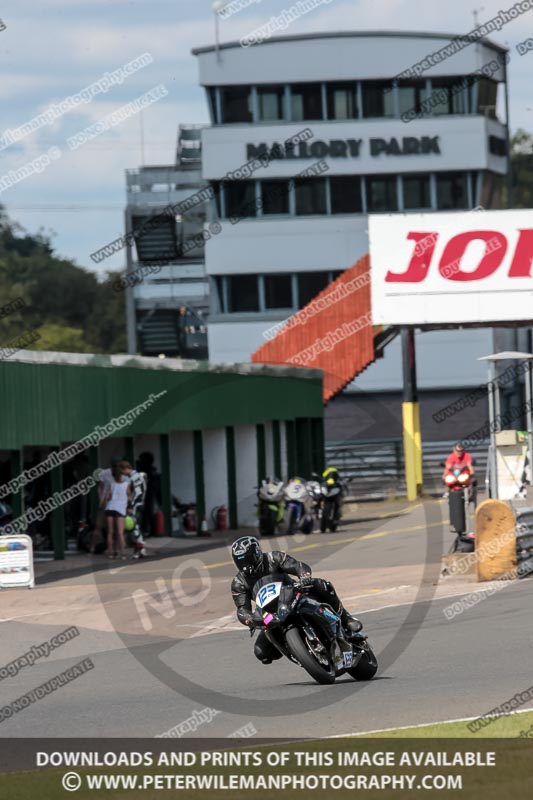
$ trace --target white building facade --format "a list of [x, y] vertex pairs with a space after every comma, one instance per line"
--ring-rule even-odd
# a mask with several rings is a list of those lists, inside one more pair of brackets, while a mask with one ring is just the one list
[[[308, 303], [323, 287], [368, 252], [368, 215], [428, 211], [466, 211], [481, 205], [485, 208], [500, 208], [508, 166], [506, 50], [486, 40], [471, 43], [415, 78], [393, 78], [450, 43], [451, 35], [414, 33], [350, 32], [274, 38], [259, 45], [244, 48], [237, 42], [192, 50], [199, 60], [200, 82], [206, 90], [212, 126], [202, 130], [202, 177], [214, 187], [220, 231], [206, 242], [206, 271], [210, 283], [209, 358], [215, 362], [247, 361], [269, 335], [268, 330]], [[469, 385], [486, 377], [476, 358], [492, 350], [491, 330], [430, 332], [419, 337], [419, 387], [446, 388]], [[381, 359], [354, 382], [357, 389], [392, 391], [402, 386], [398, 342], [393, 342]], [[463, 351], [462, 363], [471, 363], [474, 373], [457, 374], [457, 364], [445, 355], [459, 344]]]

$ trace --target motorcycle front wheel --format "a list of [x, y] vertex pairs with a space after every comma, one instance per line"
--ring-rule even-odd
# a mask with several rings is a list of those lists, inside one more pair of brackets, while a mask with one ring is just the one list
[[261, 536], [273, 536], [276, 532], [276, 520], [275, 515], [273, 511], [269, 509], [268, 511], [263, 513], [260, 518], [259, 525], [259, 531]]
[[348, 674], [356, 680], [361, 681], [371, 680], [377, 672], [378, 666], [377, 659], [370, 646], [367, 644], [361, 658], [358, 663], [354, 668], [347, 670]]
[[294, 507], [291, 507], [289, 511], [288, 524], [287, 531], [287, 535], [294, 535], [298, 525], [296, 517], [296, 511]]
[[309, 648], [302, 633], [298, 628], [294, 627], [287, 630], [285, 636], [287, 644], [291, 652], [305, 670], [314, 680], [320, 684], [332, 684], [335, 680], [335, 668], [329, 656], [325, 650], [323, 658], [327, 663], [318, 660], [318, 658]]

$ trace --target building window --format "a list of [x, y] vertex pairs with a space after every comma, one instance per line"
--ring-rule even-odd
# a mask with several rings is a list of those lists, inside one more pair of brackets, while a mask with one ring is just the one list
[[312, 178], [310, 179], [301, 179], [295, 181], [295, 202], [297, 215], [326, 215], [326, 191], [325, 180], [322, 178]]
[[428, 175], [412, 175], [403, 177], [403, 205], [405, 210], [420, 209], [427, 209], [431, 208], [430, 179]]
[[353, 176], [336, 176], [330, 178], [331, 210], [332, 214], [341, 214], [362, 213], [361, 184], [360, 178]]
[[362, 83], [363, 107], [363, 115], [365, 118], [378, 117], [394, 117], [394, 111], [392, 81], [366, 81]]
[[353, 82], [344, 82], [342, 83], [331, 83], [327, 84], [327, 107], [328, 119], [334, 119], [341, 120], [358, 118], [357, 87], [357, 83]]
[[259, 306], [258, 275], [252, 274], [250, 275], [231, 275], [226, 278], [227, 284], [228, 312], [232, 313], [247, 312], [259, 312]]
[[225, 306], [224, 297], [224, 291], [223, 287], [224, 283], [224, 276], [215, 276], [214, 281], [215, 289], [214, 298], [214, 303], [215, 313], [226, 312], [227, 310]]
[[207, 90], [208, 102], [211, 122], [216, 125], [219, 121], [217, 117], [216, 94], [216, 87], [208, 87]]
[[293, 309], [292, 286], [292, 274], [279, 274], [277, 275], [264, 275], [264, 301], [266, 310], [277, 309]]
[[369, 212], [392, 212], [398, 210], [396, 176], [366, 176], [367, 208]]
[[461, 78], [434, 78], [432, 81], [432, 90], [431, 94], [433, 107], [433, 114], [438, 115], [443, 115], [466, 114], [468, 109], [468, 96], [469, 88]]
[[483, 78], [478, 81], [477, 102], [476, 112], [485, 116], [492, 118], [496, 118], [497, 98], [498, 84], [494, 81], [487, 78]]
[[489, 139], [489, 152], [493, 155], [500, 157], [505, 157], [507, 154], [507, 144], [506, 140], [496, 136], [490, 134]]
[[251, 86], [236, 86], [232, 87], [223, 87], [220, 89], [221, 97], [221, 103], [222, 123], [252, 122], [252, 111], [251, 90]]
[[398, 86], [399, 110], [400, 116], [405, 113], [413, 110], [419, 113], [421, 109], [421, 104], [425, 95], [425, 81], [399, 81]]
[[323, 120], [321, 87], [320, 83], [309, 83], [307, 84], [296, 84], [291, 86], [291, 119], [294, 121], [311, 120]]
[[225, 198], [226, 218], [243, 218], [256, 216], [255, 186], [254, 181], [237, 181], [225, 182]]
[[213, 199], [215, 204], [216, 214], [219, 219], [222, 218], [221, 197], [221, 183], [218, 181], [211, 181], [210, 184], [213, 190]]
[[263, 180], [261, 184], [262, 210], [263, 215], [276, 214], [289, 214], [289, 181], [285, 180]]
[[284, 86], [278, 85], [276, 86], [260, 86], [257, 88], [258, 106], [259, 121], [278, 121], [284, 119]]
[[447, 210], [464, 209], [468, 208], [467, 183], [467, 173], [445, 173], [447, 174], [437, 175], [437, 206], [438, 210]]
[[329, 274], [326, 270], [325, 272], [310, 272], [298, 274], [298, 308], [300, 309], [304, 307], [322, 291], [329, 283]]

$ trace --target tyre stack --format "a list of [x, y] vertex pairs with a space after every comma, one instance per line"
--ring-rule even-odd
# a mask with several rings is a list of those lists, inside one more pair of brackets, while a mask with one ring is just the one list
[[517, 574], [518, 578], [523, 578], [533, 573], [533, 507], [529, 507], [518, 510], [516, 514]]

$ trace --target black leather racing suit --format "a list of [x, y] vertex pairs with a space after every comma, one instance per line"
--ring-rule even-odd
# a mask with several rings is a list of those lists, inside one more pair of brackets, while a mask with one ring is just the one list
[[[248, 626], [252, 625], [252, 588], [258, 580], [270, 574], [283, 573], [301, 578], [305, 576], [311, 576], [311, 567], [305, 563], [297, 560], [288, 554], [280, 551], [273, 551], [263, 554], [262, 565], [252, 574], [246, 574], [242, 571], [238, 572], [231, 584], [231, 589], [233, 600], [237, 608], [237, 617], [241, 623]], [[332, 584], [328, 581], [321, 579], [313, 579], [313, 594], [318, 601], [330, 604], [334, 611], [340, 613], [343, 607], [341, 602]], [[283, 656], [268, 639], [262, 630], [256, 638], [254, 649], [255, 656], [266, 665]]]

